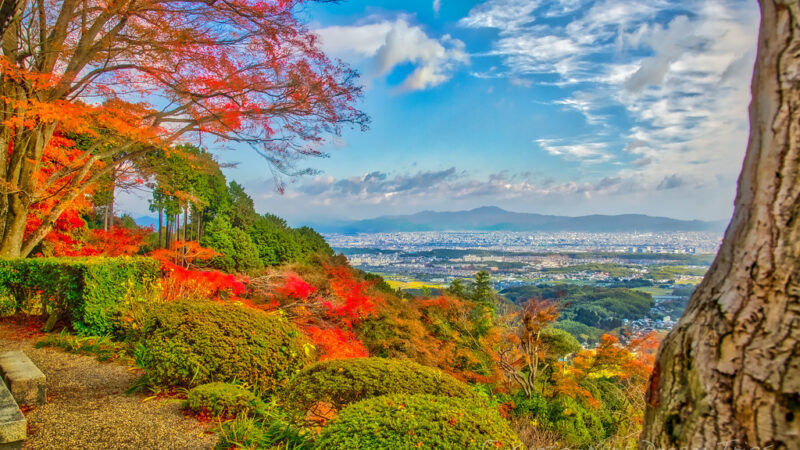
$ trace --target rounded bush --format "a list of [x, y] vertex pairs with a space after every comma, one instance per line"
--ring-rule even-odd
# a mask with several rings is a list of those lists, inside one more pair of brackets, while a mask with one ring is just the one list
[[468, 399], [425, 395], [388, 395], [365, 400], [348, 406], [323, 429], [316, 443], [316, 449], [363, 449], [454, 448], [463, 449], [520, 448], [520, 440], [496, 410], [486, 405], [478, 404]]
[[598, 414], [602, 412], [587, 407], [574, 398], [562, 395], [555, 398], [549, 404], [549, 427], [554, 431], [565, 437], [570, 444], [578, 447], [588, 446], [595, 442], [599, 442], [608, 437], [608, 432], [604, 429], [602, 421]]
[[208, 301], [183, 300], [156, 306], [145, 320], [142, 330], [142, 337], [136, 351], [137, 363], [146, 370], [147, 379], [152, 383], [164, 386], [194, 386], [214, 381], [243, 382], [262, 392], [272, 391], [281, 386], [307, 363], [309, 347], [303, 334], [288, 321], [285, 317], [239, 306]]
[[438, 369], [421, 365], [412, 361], [380, 358], [360, 358], [323, 361], [308, 367], [298, 374], [290, 383], [284, 398], [284, 403], [292, 409], [309, 411], [318, 403], [324, 403], [338, 410], [351, 403], [373, 397], [390, 394], [433, 394], [449, 397], [463, 397], [480, 401], [477, 395], [469, 386]]
[[220, 382], [214, 382], [198, 386], [190, 390], [187, 396], [186, 407], [198, 414], [205, 410], [216, 416], [227, 416], [232, 417], [251, 414], [257, 410], [263, 409], [263, 402], [251, 391], [233, 384]]

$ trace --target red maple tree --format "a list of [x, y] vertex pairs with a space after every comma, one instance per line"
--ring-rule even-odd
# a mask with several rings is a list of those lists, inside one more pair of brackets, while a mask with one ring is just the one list
[[[0, 116], [0, 224], [5, 231], [0, 242], [0, 256], [26, 256], [48, 233], [57, 219], [101, 177], [123, 162], [135, 160], [154, 148], [168, 149], [177, 141], [204, 137], [240, 142], [256, 150], [280, 171], [297, 172], [291, 164], [298, 156], [321, 155], [316, 145], [329, 133], [338, 133], [343, 125], [367, 126], [368, 118], [353, 106], [360, 93], [355, 73], [340, 63], [329, 60], [318, 48], [317, 37], [294, 14], [301, 0], [237, 0], [204, 2], [148, 0], [99, 4], [87, 0], [43, 2], [20, 0], [19, 12], [6, 31], [0, 63], [0, 98], [5, 106]], [[92, 137], [92, 146], [37, 187], [36, 181], [45, 149], [57, 134], [80, 133]], [[36, 228], [25, 236], [24, 230], [29, 211], [46, 198], [46, 193], [53, 185], [62, 187]]]

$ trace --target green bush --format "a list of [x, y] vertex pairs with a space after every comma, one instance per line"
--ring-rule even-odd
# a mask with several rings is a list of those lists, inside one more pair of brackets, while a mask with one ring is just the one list
[[17, 309], [17, 302], [9, 290], [4, 286], [0, 286], [0, 317], [11, 315], [15, 313]]
[[600, 416], [602, 411], [591, 409], [574, 398], [566, 396], [560, 396], [550, 401], [548, 414], [549, 428], [561, 435], [573, 446], [587, 446], [601, 441], [610, 435], [604, 427]]
[[114, 332], [117, 325], [116, 319], [131, 298], [149, 295], [157, 286], [161, 274], [159, 262], [148, 258], [134, 257], [109, 258], [93, 257], [89, 258], [37, 258], [0, 260], [0, 292], [9, 292], [15, 301], [17, 311], [25, 309], [39, 309], [44, 313], [56, 310], [65, 313], [77, 332], [82, 335], [104, 335]]
[[548, 414], [548, 400], [542, 395], [538, 393], [534, 393], [531, 397], [523, 394], [518, 395], [513, 401], [514, 404], [513, 413], [515, 417], [522, 417], [528, 419], [543, 419], [547, 420]]
[[434, 394], [442, 396], [471, 398], [479, 401], [478, 395], [466, 384], [435, 368], [424, 366], [409, 360], [398, 360], [379, 358], [362, 358], [358, 359], [330, 360], [317, 363], [305, 369], [292, 380], [284, 397], [284, 403], [296, 410], [309, 411], [319, 402], [327, 403], [338, 410], [351, 403], [373, 397], [390, 394]]
[[189, 409], [196, 413], [206, 410], [215, 416], [221, 416], [236, 417], [242, 415], [260, 414], [264, 407], [263, 402], [251, 391], [235, 384], [219, 382], [212, 382], [195, 387], [189, 391], [185, 405]]
[[348, 406], [323, 429], [316, 443], [316, 449], [364, 449], [455, 448], [462, 449], [519, 448], [519, 439], [495, 409], [468, 399], [425, 395], [388, 395], [365, 400]]
[[[613, 434], [616, 430], [616, 424], [611, 421], [611, 412], [622, 412], [607, 408], [619, 405], [614, 403], [595, 408], [588, 406], [584, 403], [572, 397], [561, 395], [554, 398], [547, 398], [536, 392], [530, 397], [520, 393], [513, 397], [514, 406], [511, 412], [513, 417], [523, 419], [540, 429], [552, 432], [562, 437], [568, 445], [578, 447], [583, 447], [598, 443]], [[593, 383], [585, 386], [599, 397], [605, 392], [616, 398], [618, 387], [609, 385]]]
[[307, 361], [310, 347], [301, 332], [290, 323], [285, 317], [239, 306], [202, 300], [182, 300], [156, 306], [144, 321], [141, 340], [135, 352], [137, 363], [146, 370], [146, 376], [151, 383], [166, 386], [193, 386], [214, 381], [244, 382], [262, 392], [272, 391], [276, 388], [285, 384], [289, 377], [299, 371]]

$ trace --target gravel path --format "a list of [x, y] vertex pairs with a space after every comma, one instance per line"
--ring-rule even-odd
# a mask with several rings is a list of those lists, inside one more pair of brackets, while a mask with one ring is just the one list
[[179, 401], [157, 400], [145, 401], [142, 395], [124, 395], [137, 376], [122, 365], [111, 363], [101, 363], [92, 357], [72, 354], [50, 348], [34, 349], [32, 340], [9, 339], [8, 325], [0, 323], [0, 350], [22, 349], [46, 375], [48, 384], [48, 404], [27, 411], [28, 437], [22, 449], [99, 449], [103, 448], [126, 449], [212, 449], [217, 436], [205, 432], [205, 427], [196, 420], [182, 416]]

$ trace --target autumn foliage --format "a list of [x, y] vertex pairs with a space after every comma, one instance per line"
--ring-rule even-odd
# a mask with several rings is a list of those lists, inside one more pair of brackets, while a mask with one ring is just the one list
[[322, 329], [316, 326], [307, 326], [302, 329], [318, 349], [320, 360], [339, 359], [358, 358], [370, 356], [368, 351], [352, 331], [339, 328]]
[[[327, 133], [337, 134], [346, 123], [365, 128], [368, 118], [353, 106], [360, 93], [356, 74], [343, 64], [332, 61], [318, 49], [317, 37], [294, 15], [300, 0], [237, 0], [222, 2], [176, 2], [167, 8], [159, 1], [119, 2], [99, 7], [93, 2], [43, 3], [21, 0], [18, 13], [9, 24], [0, 61], [0, 98], [5, 106], [0, 119], [0, 225], [5, 231], [0, 242], [0, 256], [27, 256], [47, 234], [64, 211], [75, 208], [100, 179], [121, 165], [136, 162], [154, 149], [168, 149], [180, 141], [205, 136], [218, 140], [244, 142], [256, 148], [279, 172], [298, 173], [292, 165], [299, 157], [320, 155], [317, 145]], [[87, 135], [93, 144], [77, 152], [62, 136]], [[23, 236], [28, 215], [39, 207], [41, 223]], [[59, 149], [58, 168], [48, 173], [44, 154]]]
[[91, 230], [88, 240], [89, 244], [96, 250], [98, 255], [111, 257], [120, 256], [128, 256], [137, 254], [145, 244], [145, 238], [152, 232], [152, 228], [143, 228], [131, 229], [113, 226], [109, 231], [99, 229], [95, 229]]
[[308, 283], [296, 274], [290, 273], [287, 276], [282, 285], [276, 288], [277, 293], [288, 298], [298, 300], [307, 300], [311, 294], [315, 293], [318, 289]]
[[246, 280], [232, 274], [228, 274], [214, 270], [199, 270], [191, 268], [194, 263], [212, 258], [216, 253], [210, 249], [204, 248], [195, 242], [176, 241], [169, 249], [159, 249], [152, 252], [150, 256], [161, 261], [164, 274], [162, 281], [162, 295], [164, 299], [172, 301], [187, 298], [219, 300], [236, 300], [247, 292]]
[[334, 295], [330, 299], [323, 301], [322, 305], [326, 308], [329, 316], [341, 320], [344, 325], [351, 328], [354, 321], [368, 317], [374, 313], [378, 299], [368, 295], [367, 291], [371, 284], [367, 281], [359, 281], [354, 278], [352, 269], [346, 266], [326, 265], [325, 268], [329, 278], [330, 289]]

